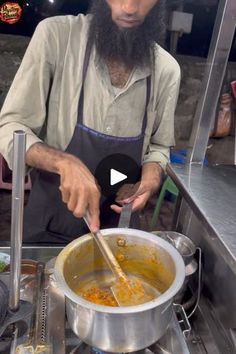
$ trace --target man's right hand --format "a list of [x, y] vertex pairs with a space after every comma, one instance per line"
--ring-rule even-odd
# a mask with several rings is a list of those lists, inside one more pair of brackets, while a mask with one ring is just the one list
[[101, 194], [98, 186], [94, 177], [86, 166], [77, 158], [68, 154], [63, 160], [57, 163], [58, 173], [60, 176], [60, 186], [59, 188], [62, 194], [62, 199], [64, 203], [66, 203], [68, 208], [76, 217], [81, 218], [86, 215], [88, 215], [90, 223], [90, 227], [91, 231], [95, 232], [99, 229], [100, 225], [99, 216], [99, 203]]
[[80, 159], [74, 156], [56, 149], [52, 148], [45, 144], [41, 143], [36, 143], [28, 149], [26, 156], [27, 165], [51, 172], [56, 173], [60, 175], [60, 186], [59, 188], [62, 194], [62, 200], [66, 203], [68, 208], [76, 217], [80, 218], [84, 216], [88, 216], [91, 232], [97, 232], [100, 226], [99, 214], [100, 190], [93, 175]]

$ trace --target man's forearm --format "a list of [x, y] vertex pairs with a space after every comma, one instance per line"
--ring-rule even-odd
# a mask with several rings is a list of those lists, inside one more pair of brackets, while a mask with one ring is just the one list
[[49, 172], [58, 173], [60, 164], [66, 159], [71, 159], [75, 158], [73, 156], [59, 150], [53, 148], [45, 144], [41, 143], [34, 143], [28, 150], [26, 154], [26, 161], [27, 165], [33, 167], [44, 170]]
[[155, 162], [146, 162], [148, 163], [144, 163], [142, 167], [142, 178], [141, 176], [142, 181], [149, 181], [149, 182], [152, 187], [154, 193], [159, 187], [161, 183], [163, 174], [164, 174], [164, 171], [160, 164], [159, 164]]
[[36, 143], [28, 149], [26, 156], [26, 163], [30, 166], [50, 172], [57, 173], [60, 177], [60, 183], [59, 188], [62, 200], [67, 206], [67, 207], [76, 217], [80, 218], [87, 214], [90, 216], [90, 229], [96, 233], [100, 226], [99, 213], [100, 191], [95, 179], [88, 168], [83, 163], [80, 159], [72, 155], [50, 147], [42, 143]]

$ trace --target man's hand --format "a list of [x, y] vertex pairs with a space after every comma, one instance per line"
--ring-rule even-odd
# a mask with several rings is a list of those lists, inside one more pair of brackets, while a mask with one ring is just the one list
[[[160, 165], [156, 163], [145, 163], [142, 168], [142, 174], [141, 181], [134, 185], [123, 185], [117, 194], [116, 202], [121, 205], [129, 203], [132, 203], [132, 211], [135, 211], [143, 209], [151, 195], [157, 191], [161, 183], [163, 171]], [[114, 204], [110, 208], [119, 214], [123, 208]]]
[[66, 203], [68, 208], [76, 217], [81, 218], [86, 214], [90, 223], [90, 228], [92, 232], [96, 232], [100, 228], [99, 212], [100, 191], [95, 179], [87, 167], [78, 158], [74, 156], [50, 147], [42, 143], [36, 143], [29, 148], [26, 154], [26, 161], [29, 166], [55, 173], [60, 174], [60, 186], [59, 188], [62, 194], [62, 200]]
[[62, 199], [64, 203], [66, 203], [68, 208], [76, 217], [81, 218], [86, 215], [88, 217], [90, 224], [90, 228], [92, 232], [96, 232], [99, 228], [100, 224], [99, 217], [99, 212], [100, 190], [98, 186], [94, 177], [85, 165], [77, 158], [73, 156], [69, 156], [65, 159], [64, 159], [57, 164], [58, 172], [60, 176], [60, 186], [59, 188], [62, 194]]

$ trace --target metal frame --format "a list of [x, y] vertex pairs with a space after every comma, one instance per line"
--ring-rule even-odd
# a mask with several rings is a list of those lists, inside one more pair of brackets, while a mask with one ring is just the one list
[[202, 89], [202, 95], [199, 101], [194, 119], [193, 127], [190, 142], [191, 149], [188, 156], [188, 162], [203, 164], [204, 160], [211, 128], [214, 122], [217, 106], [227, 65], [230, 51], [236, 26], [236, 0], [220, 0], [219, 4], [214, 28], [211, 43], [207, 60]]

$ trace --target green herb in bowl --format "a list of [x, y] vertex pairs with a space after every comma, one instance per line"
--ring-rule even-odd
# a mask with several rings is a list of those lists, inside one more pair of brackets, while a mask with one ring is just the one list
[[10, 263], [10, 255], [5, 253], [0, 252], [0, 272], [3, 272], [5, 269]]
[[5, 262], [1, 261], [0, 262], [0, 272], [3, 272], [7, 265]]

